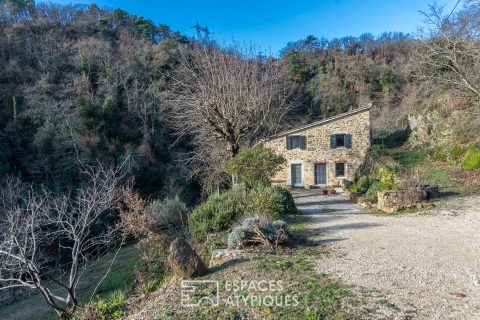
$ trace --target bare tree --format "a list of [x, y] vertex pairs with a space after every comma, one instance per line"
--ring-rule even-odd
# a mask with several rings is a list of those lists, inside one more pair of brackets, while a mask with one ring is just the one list
[[221, 168], [224, 161], [236, 155], [242, 146], [251, 145], [258, 139], [274, 132], [278, 129], [284, 116], [292, 107], [291, 101], [293, 89], [283, 72], [277, 59], [263, 57], [254, 47], [235, 45], [231, 48], [226, 49], [213, 45], [203, 45], [195, 44], [190, 52], [182, 52], [179, 66], [173, 74], [168, 89], [168, 103], [171, 110], [169, 119], [179, 137], [187, 135], [191, 138], [194, 148], [193, 161], [194, 171], [204, 173], [204, 178], [223, 175]]
[[413, 65], [415, 74], [421, 79], [429, 81], [435, 85], [456, 89], [477, 99], [480, 98], [480, 26], [479, 22], [480, 16], [480, 1], [468, 1], [464, 9], [456, 13], [445, 14], [442, 7], [434, 5], [430, 7], [430, 11], [424, 14], [426, 18], [426, 26], [421, 31], [421, 38], [418, 42], [418, 48], [413, 55]]
[[[114, 210], [122, 194], [122, 176], [121, 171], [98, 166], [85, 168], [86, 183], [72, 193], [58, 197], [45, 190], [41, 192], [34, 192], [31, 186], [22, 184], [19, 180], [11, 178], [7, 179], [0, 190], [0, 204], [3, 214], [0, 218], [0, 226], [3, 232], [0, 238], [0, 289], [23, 287], [37, 290], [46, 302], [63, 319], [71, 318], [78, 305], [77, 294], [78, 284], [87, 266], [88, 254], [93, 248], [104, 247], [113, 243], [122, 244], [123, 240], [118, 241], [121, 233], [114, 228], [108, 228], [100, 234], [93, 232], [93, 226], [105, 215]], [[57, 242], [70, 256], [68, 266], [59, 270], [49, 271], [52, 264], [50, 252], [51, 244]]]

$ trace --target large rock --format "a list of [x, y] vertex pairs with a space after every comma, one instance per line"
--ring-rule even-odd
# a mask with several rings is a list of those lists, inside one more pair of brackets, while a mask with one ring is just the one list
[[208, 272], [208, 269], [197, 253], [196, 253], [185, 239], [181, 238], [177, 238], [171, 243], [169, 257], [168, 255], [168, 260], [176, 276], [183, 278], [190, 278], [202, 276]]

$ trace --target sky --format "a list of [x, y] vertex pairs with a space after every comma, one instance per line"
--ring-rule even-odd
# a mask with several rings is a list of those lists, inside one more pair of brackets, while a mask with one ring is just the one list
[[[198, 23], [203, 26], [207, 26], [217, 41], [229, 43], [233, 40], [252, 43], [274, 54], [278, 53], [288, 42], [302, 39], [309, 35], [331, 39], [337, 37], [350, 36], [358, 36], [366, 32], [376, 35], [386, 32], [400, 31], [413, 34], [424, 19], [419, 10], [426, 11], [433, 0], [277, 0], [273, 1], [261, 0], [216, 1], [202, 0], [91, 0], [52, 0], [53, 3], [68, 4], [86, 4], [95, 3], [101, 7], [124, 9], [130, 13], [148, 18], [154, 22], [168, 25], [173, 29], [188, 35], [195, 34], [192, 26]], [[457, 0], [436, 0], [438, 4], [445, 5], [445, 11], [450, 12], [454, 7]]]

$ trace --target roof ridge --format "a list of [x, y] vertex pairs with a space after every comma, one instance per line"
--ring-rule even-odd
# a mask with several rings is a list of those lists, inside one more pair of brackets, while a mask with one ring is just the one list
[[315, 121], [311, 123], [295, 128], [284, 131], [273, 135], [266, 138], [265, 140], [268, 140], [276, 138], [293, 133], [305, 130], [306, 129], [320, 125], [331, 121], [339, 119], [359, 113], [370, 109], [372, 108], [372, 106], [368, 106], [366, 107], [358, 108], [347, 112], [324, 119]]

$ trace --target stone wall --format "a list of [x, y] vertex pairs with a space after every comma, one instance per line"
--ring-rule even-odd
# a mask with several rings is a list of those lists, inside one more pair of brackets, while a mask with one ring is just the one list
[[[353, 180], [358, 169], [363, 163], [370, 147], [370, 114], [369, 109], [363, 109], [361, 110], [348, 113], [342, 116], [335, 117], [331, 120], [328, 119], [316, 125], [309, 126], [298, 131], [278, 135], [271, 139], [264, 142], [264, 146], [273, 150], [287, 159], [287, 163], [276, 175], [273, 179], [274, 184], [290, 186], [290, 163], [303, 163], [304, 178], [303, 181], [305, 186], [310, 186], [315, 184], [314, 173], [314, 165], [317, 163], [326, 163], [328, 185], [339, 185], [344, 178]], [[345, 148], [331, 149], [330, 145], [330, 135], [339, 133], [352, 134], [352, 148], [347, 149]], [[287, 135], [302, 135], [306, 136], [306, 150], [299, 149], [287, 150], [286, 139]], [[335, 162], [346, 162], [346, 176], [338, 178], [335, 177]]]
[[420, 208], [432, 206], [427, 202], [428, 195], [427, 191], [420, 188], [413, 190], [416, 194], [412, 194], [412, 191], [406, 192], [407, 191], [394, 190], [378, 192], [377, 197], [378, 195], [377, 209], [384, 212], [388, 213], [392, 213], [406, 209], [413, 208]]

